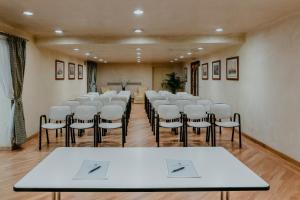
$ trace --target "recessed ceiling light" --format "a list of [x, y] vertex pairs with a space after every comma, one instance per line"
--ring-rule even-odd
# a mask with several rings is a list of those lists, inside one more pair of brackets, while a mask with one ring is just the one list
[[105, 60], [104, 63], [108, 63], [109, 62]]
[[142, 61], [139, 60], [136, 62], [140, 63]]
[[101, 58], [98, 60], [101, 62], [103, 62], [103, 59]]
[[99, 57], [95, 56], [92, 58], [96, 59]]
[[175, 58], [174, 61], [178, 61], [178, 58]]
[[90, 56], [92, 54], [88, 52], [84, 54], [87, 56]]
[[79, 51], [79, 48], [75, 48], [72, 50], [76, 51]]
[[182, 59], [185, 57], [183, 56], [178, 57], [181, 59]]
[[135, 54], [140, 55], [141, 55], [141, 52], [138, 52]]
[[134, 14], [138, 16], [145, 14], [144, 13], [144, 11], [140, 9], [137, 9], [133, 11]]
[[30, 16], [34, 15], [34, 13], [30, 11], [25, 11], [24, 10], [23, 15]]
[[188, 52], [187, 55], [192, 55], [192, 52]]
[[135, 31], [133, 32], [138, 33], [142, 33], [143, 31], [143, 29], [137, 28], [133, 30]]
[[198, 50], [203, 50], [203, 48], [201, 47], [199, 47]]
[[63, 34], [63, 30], [59, 29], [55, 29], [57, 30], [53, 31], [57, 34]]
[[216, 32], [223, 32], [223, 28], [218, 28], [217, 27]]
[[137, 48], [136, 51], [141, 51], [142, 49], [141, 48]]
[[175, 61], [172, 60], [169, 62], [173, 63]]

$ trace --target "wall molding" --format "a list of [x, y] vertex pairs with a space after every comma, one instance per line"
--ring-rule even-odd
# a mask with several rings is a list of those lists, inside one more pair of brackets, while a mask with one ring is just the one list
[[266, 149], [275, 154], [286, 161], [294, 165], [296, 165], [296, 167], [300, 168], [300, 162], [281, 152], [271, 147], [260, 141], [245, 133], [242, 133], [243, 136], [253, 142]]

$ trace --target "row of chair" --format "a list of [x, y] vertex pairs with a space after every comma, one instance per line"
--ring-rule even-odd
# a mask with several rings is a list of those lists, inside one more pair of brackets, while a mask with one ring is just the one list
[[84, 131], [84, 130], [94, 128], [94, 146], [97, 146], [102, 140], [102, 136], [105, 136], [108, 129], [122, 128], [122, 147], [126, 141], [127, 129], [131, 111], [131, 97], [130, 92], [125, 91], [121, 93], [110, 95], [95, 95], [91, 98], [92, 95], [79, 97], [73, 100], [65, 101], [62, 106], [53, 106], [49, 108], [48, 121], [46, 115], [42, 115], [40, 118], [39, 143], [39, 148], [41, 151], [42, 135], [42, 130], [45, 129], [47, 141], [48, 144], [49, 142], [48, 130], [56, 130], [56, 137], [59, 130], [65, 129], [65, 145], [70, 147], [70, 140], [75, 144], [75, 130], [77, 130], [80, 137]]
[[177, 133], [176, 129], [180, 128], [180, 140], [184, 146], [188, 146], [188, 127], [192, 127], [199, 134], [202, 127], [206, 129], [206, 142], [211, 142], [211, 146], [216, 146], [216, 127], [219, 127], [221, 132], [221, 128], [232, 128], [232, 142], [234, 138], [235, 128], [238, 128], [239, 136], [239, 147], [242, 148], [241, 133], [241, 119], [240, 114], [236, 113], [232, 114], [231, 107], [226, 104], [217, 103], [213, 104], [210, 100], [205, 100], [183, 93], [172, 95], [168, 94], [168, 92], [162, 92], [158, 93], [154, 91], [147, 91], [145, 94], [145, 109], [151, 125], [153, 133], [156, 137], [157, 146], [159, 146], [160, 131], [160, 127], [173, 129]]

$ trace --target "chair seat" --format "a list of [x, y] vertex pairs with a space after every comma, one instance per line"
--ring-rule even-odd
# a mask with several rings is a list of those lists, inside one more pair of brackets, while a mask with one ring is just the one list
[[161, 122], [159, 123], [161, 127], [168, 128], [177, 128], [182, 126], [183, 124], [180, 122]]
[[47, 129], [60, 129], [65, 127], [65, 123], [47, 123], [45, 124], [44, 125], [43, 123], [42, 128]]
[[76, 129], [85, 129], [92, 128], [94, 125], [94, 123], [74, 123], [70, 125], [71, 128]]
[[99, 124], [99, 128], [108, 129], [112, 129], [121, 128], [122, 127], [122, 123], [117, 122], [115, 123], [101, 123]]
[[206, 128], [212, 125], [210, 123], [205, 121], [200, 121], [202, 122], [187, 122], [187, 125], [191, 127], [200, 128]]
[[226, 121], [224, 122], [216, 122], [215, 124], [218, 126], [227, 128], [234, 127], [238, 127], [239, 125], [239, 123], [238, 122]]

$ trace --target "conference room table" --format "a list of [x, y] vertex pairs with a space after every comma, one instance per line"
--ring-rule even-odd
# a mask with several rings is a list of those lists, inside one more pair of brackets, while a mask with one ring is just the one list
[[[254, 191], [269, 190], [269, 184], [262, 179], [225, 149], [221, 147], [190, 147], [186, 148], [178, 147], [154, 148], [91, 148], [81, 147], [71, 148], [62, 147], [56, 149], [52, 152], [13, 186], [15, 192], [52, 192], [52, 199], [61, 199], [61, 192], [160, 192], [213, 191], [221, 191], [220, 195], [221, 199], [230, 199], [229, 191]], [[110, 163], [107, 171], [107, 179], [83, 180], [74, 179], [84, 160], [107, 161]], [[176, 178], [168, 176], [168, 168], [166, 162], [167, 159], [184, 160], [188, 160], [192, 162], [195, 170], [200, 176], [196, 178]]]

